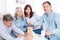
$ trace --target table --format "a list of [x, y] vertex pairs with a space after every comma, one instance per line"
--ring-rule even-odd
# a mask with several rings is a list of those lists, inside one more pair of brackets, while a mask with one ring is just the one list
[[44, 38], [45, 37], [38, 34], [33, 33], [33, 40], [47, 40]]

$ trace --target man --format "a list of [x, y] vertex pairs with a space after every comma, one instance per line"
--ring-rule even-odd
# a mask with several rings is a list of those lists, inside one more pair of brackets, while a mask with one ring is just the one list
[[[24, 36], [24, 32], [21, 31], [21, 30], [14, 26], [13, 21], [13, 17], [9, 14], [7, 14], [3, 16], [3, 20], [4, 21], [0, 22], [0, 40], [17, 40], [18, 36], [20, 39], [20, 40], [24, 40], [20, 37]], [[11, 33], [12, 30], [16, 32], [16, 34], [17, 38], [13, 38], [10, 33]]]
[[[60, 15], [53, 11], [52, 12], [52, 7], [50, 2], [48, 1], [47, 1], [43, 3], [43, 8], [45, 12], [42, 17], [41, 17], [39, 22], [41, 22], [39, 24], [40, 26], [45, 25], [46, 29], [46, 30], [45, 34], [48, 40], [60, 40]], [[43, 28], [43, 30], [44, 30], [44, 29]]]

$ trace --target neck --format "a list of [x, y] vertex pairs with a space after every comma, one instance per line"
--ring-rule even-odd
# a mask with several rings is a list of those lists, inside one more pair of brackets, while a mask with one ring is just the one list
[[30, 18], [30, 15], [27, 15], [28, 18]]
[[52, 11], [48, 11], [47, 14], [50, 15]]

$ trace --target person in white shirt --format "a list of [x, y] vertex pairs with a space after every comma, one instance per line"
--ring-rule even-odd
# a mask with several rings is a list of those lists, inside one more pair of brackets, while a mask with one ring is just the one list
[[[17, 40], [18, 37], [19, 38], [21, 38], [18, 40], [23, 40], [22, 36], [24, 36], [24, 32], [21, 31], [21, 30], [14, 26], [13, 21], [13, 17], [9, 14], [5, 14], [7, 15], [3, 15], [3, 19], [0, 23], [0, 40], [4, 40], [2, 39], [9, 40]], [[14, 38], [10, 35], [11, 31], [12, 30], [16, 32], [16, 34], [17, 38], [16, 38]]]

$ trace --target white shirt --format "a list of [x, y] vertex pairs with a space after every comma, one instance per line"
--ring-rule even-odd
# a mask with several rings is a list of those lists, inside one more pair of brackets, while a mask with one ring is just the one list
[[9, 28], [5, 26], [3, 22], [0, 22], [0, 37], [1, 37], [7, 40], [16, 40], [16, 38], [14, 38], [10, 35], [11, 31], [12, 30], [13, 30], [18, 33], [24, 35], [24, 32], [23, 32], [12, 24], [10, 28], [9, 26]]

